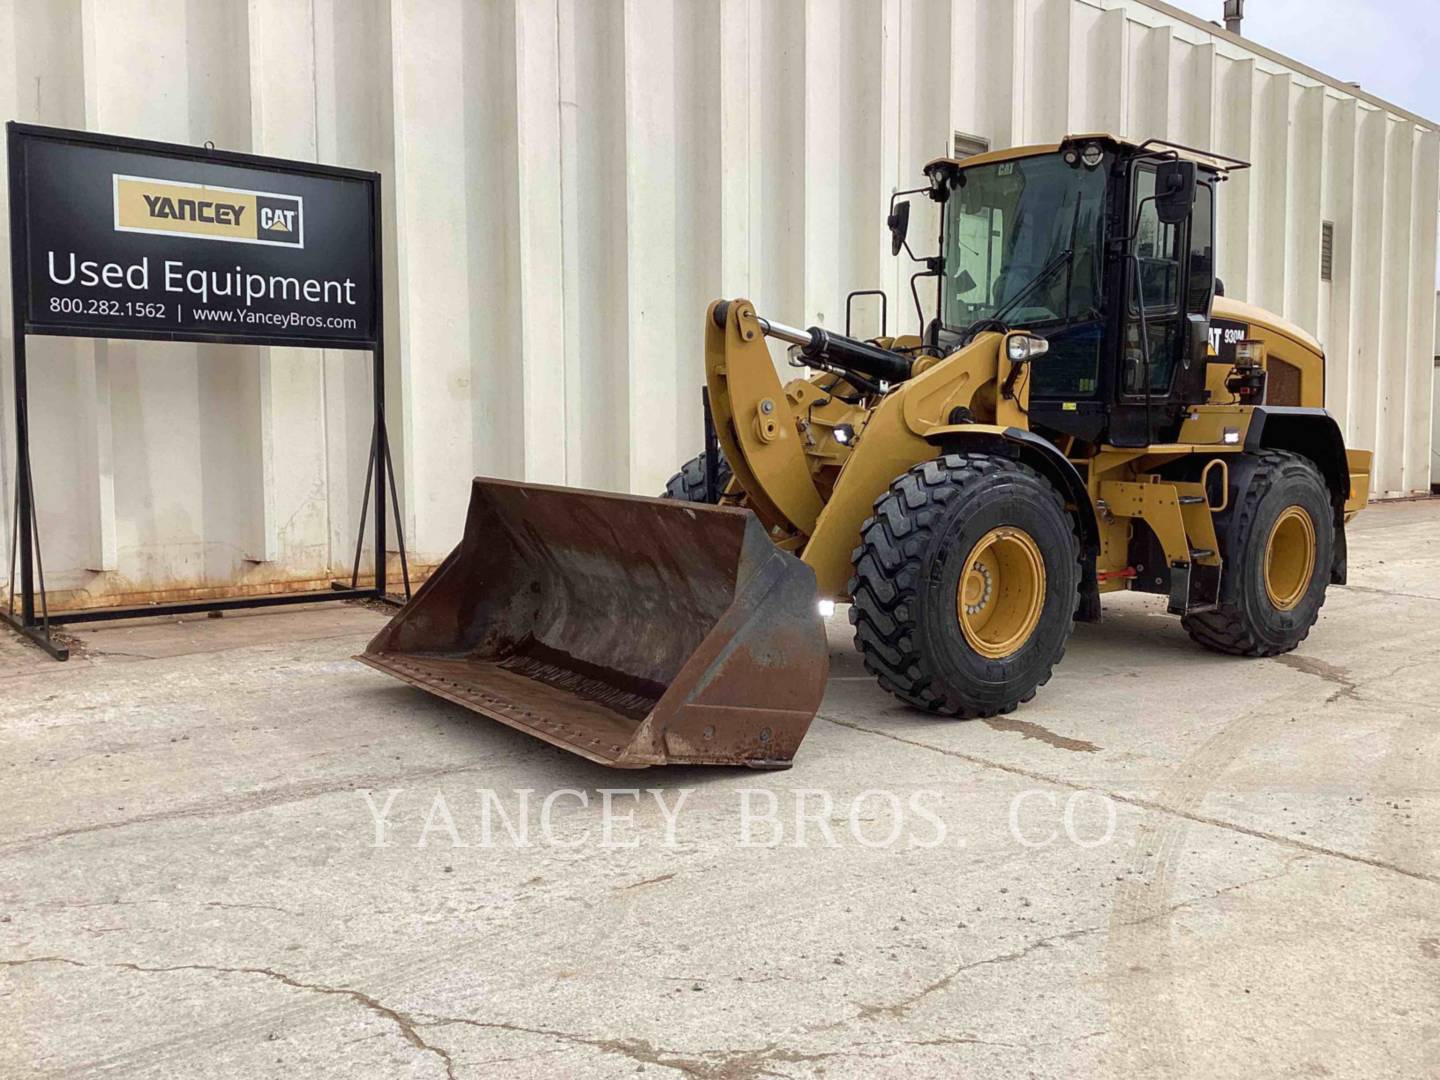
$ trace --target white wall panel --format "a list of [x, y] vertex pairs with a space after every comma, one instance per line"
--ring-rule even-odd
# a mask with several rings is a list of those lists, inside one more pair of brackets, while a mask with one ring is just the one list
[[[1241, 298], [1252, 297], [1251, 254], [1256, 242], [1254, 214], [1256, 172], [1252, 169], [1236, 172], [1218, 192], [1217, 245], [1217, 268], [1229, 295]], [[1248, 57], [1227, 57], [1217, 59], [1217, 98], [1213, 114], [1216, 151], [1241, 160], [1254, 161], [1255, 61]]]
[[1436, 329], [1429, 277], [1437, 258], [1437, 223], [1433, 196], [1440, 171], [1440, 132], [1412, 130], [1411, 267], [1408, 284], [1411, 290], [1405, 311], [1409, 334], [1404, 353], [1406, 401], [1398, 415], [1410, 421], [1395, 425], [1404, 432], [1399, 492], [1423, 491], [1429, 486], [1432, 469], [1431, 424], [1422, 419], [1433, 394], [1434, 368], [1432, 349]]
[[[386, 343], [392, 379], [388, 396], [394, 462], [401, 485], [408, 490], [408, 411], [399, 376], [404, 359], [400, 289], [397, 254], [393, 78], [376, 76], [376, 70], [388, 73], [392, 60], [390, 9], [387, 0], [314, 0], [315, 105], [318, 160], [338, 165], [374, 169], [382, 172], [382, 247], [388, 254], [385, 279]], [[372, 426], [370, 365], [368, 355], [325, 349], [323, 434], [326, 451], [325, 475], [315, 486], [325, 494], [328, 523], [326, 534], [329, 563], [337, 569], [350, 567], [358, 528]], [[365, 555], [368, 563], [373, 532], [367, 528]], [[413, 503], [406, 527], [413, 525]]]
[[[1256, 163], [1221, 189], [1219, 264], [1230, 293], [1281, 311], [1327, 343], [1330, 403], [1354, 444], [1376, 448], [1378, 493], [1422, 490], [1430, 481], [1436, 231], [1440, 141], [1433, 124], [1150, 0], [61, 0], [0, 0], [0, 109], [23, 120], [375, 168], [383, 173], [389, 416], [407, 535], [421, 565], [435, 562], [455, 540], [474, 473], [652, 493], [699, 444], [701, 314], [709, 298], [744, 294], [781, 320], [841, 327], [849, 288], [884, 287], [894, 328], [914, 329], [908, 264], [889, 259], [885, 202], [962, 131], [1003, 147], [1094, 129], [1208, 145]], [[339, 352], [36, 339], [30, 346], [40, 512], [51, 586], [100, 598], [187, 596], [199, 589], [311, 585], [349, 567], [371, 431], [365, 358]], [[1321, 222], [1335, 223], [1334, 281], [1320, 282]], [[933, 208], [918, 202], [911, 234], [918, 251], [933, 232]], [[9, 511], [14, 451], [0, 449], [0, 503]], [[8, 298], [0, 345], [10, 358]]]
[[[1431, 433], [1430, 479], [1433, 491], [1440, 491], [1440, 336], [1434, 340], [1433, 351], [1436, 361], [1432, 376], [1432, 403], [1433, 409]], [[1437, 330], [1440, 330], [1440, 294], [1436, 294], [1434, 311]]]
[[[1413, 183], [1414, 133], [1410, 125], [1386, 118], [1382, 223], [1381, 326], [1378, 380], [1379, 385], [1376, 424], [1374, 482], [1378, 492], [1403, 492], [1404, 454], [1407, 438], [1405, 417], [1409, 366], [1407, 352], [1411, 333], [1410, 280], [1402, 268], [1411, 265], [1416, 238], [1412, 213], [1414, 193]], [[1402, 272], [1387, 272], [1391, 267]]]
[[1357, 103], [1352, 99], [1327, 96], [1324, 103], [1322, 144], [1324, 160], [1320, 168], [1321, 182], [1322, 219], [1333, 223], [1332, 281], [1320, 283], [1318, 326], [1327, 327], [1327, 406], [1343, 423], [1347, 422], [1352, 386], [1353, 333], [1352, 302], [1356, 269], [1356, 235], [1357, 219], [1355, 197]]
[[1376, 419], [1380, 385], [1382, 334], [1383, 247], [1384, 201], [1389, 191], [1385, 176], [1387, 114], [1362, 103], [1358, 110], [1355, 150], [1357, 184], [1354, 239], [1356, 254], [1351, 282], [1353, 339], [1350, 366], [1351, 373], [1346, 435], [1355, 445], [1376, 448]]

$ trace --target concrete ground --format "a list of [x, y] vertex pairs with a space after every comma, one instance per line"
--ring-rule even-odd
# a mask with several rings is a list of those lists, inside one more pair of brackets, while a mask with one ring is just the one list
[[[109, 627], [81, 632], [87, 653], [64, 666], [10, 640], [0, 662], [0, 1075], [204, 1077], [816, 1076], [1437, 1077], [1440, 1062], [1440, 502], [1374, 507], [1352, 529], [1352, 584], [1332, 590], [1317, 631], [1294, 656], [1243, 662], [1201, 652], [1149, 597], [1114, 598], [1100, 627], [1081, 627], [1055, 680], [1015, 716], [991, 722], [941, 722], [900, 708], [862, 673], [841, 614], [833, 621], [831, 690], [792, 771], [606, 771], [351, 662], [383, 616], [354, 606]], [[610, 795], [611, 845], [603, 843], [604, 788], [658, 788], [675, 826], [651, 793]], [[796, 845], [796, 806], [812, 815]]]

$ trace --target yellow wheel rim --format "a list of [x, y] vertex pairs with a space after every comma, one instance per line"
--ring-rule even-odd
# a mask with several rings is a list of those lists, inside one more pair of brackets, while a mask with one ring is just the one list
[[1043, 558], [1036, 542], [1025, 531], [1012, 527], [1002, 527], [990, 531], [978, 542], [967, 557], [957, 590], [957, 615], [966, 641], [974, 651], [989, 659], [1003, 659], [1016, 653], [1028, 641], [1039, 622], [1045, 600], [1046, 578]]
[[1315, 528], [1310, 515], [1300, 506], [1292, 505], [1282, 512], [1271, 529], [1265, 551], [1265, 586], [1271, 604], [1279, 611], [1294, 610], [1308, 591], [1314, 571], [1316, 558]]

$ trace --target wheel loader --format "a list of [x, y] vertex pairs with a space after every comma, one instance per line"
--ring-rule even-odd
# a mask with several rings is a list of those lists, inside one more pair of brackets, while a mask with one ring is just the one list
[[[828, 660], [819, 605], [848, 602], [855, 645], [880, 686], [907, 705], [944, 717], [979, 718], [1013, 711], [1049, 680], [1077, 621], [1099, 622], [1103, 594], [1125, 590], [1159, 594], [1197, 644], [1235, 656], [1270, 657], [1296, 648], [1315, 624], [1328, 584], [1346, 581], [1346, 523], [1368, 501], [1370, 453], [1349, 449], [1324, 406], [1325, 355], [1315, 338], [1279, 317], [1225, 296], [1214, 270], [1217, 190], [1244, 162], [1158, 140], [1136, 143], [1106, 135], [1078, 135], [1053, 144], [931, 162], [922, 187], [891, 197], [892, 250], [920, 263], [911, 283], [918, 333], [852, 337], [847, 301], [847, 332], [784, 325], [743, 299], [715, 301], [704, 316], [708, 451], [682, 468], [659, 500], [476, 479], [463, 542], [361, 656], [365, 663], [598, 762], [623, 768], [672, 763], [787, 766], [821, 702]], [[938, 247], [917, 257], [909, 243], [910, 196], [937, 203]], [[796, 376], [782, 383], [770, 342], [785, 346]]]

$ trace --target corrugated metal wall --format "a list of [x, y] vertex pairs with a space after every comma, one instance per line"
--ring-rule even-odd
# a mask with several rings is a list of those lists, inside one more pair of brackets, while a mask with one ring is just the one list
[[1433, 393], [1432, 404], [1432, 435], [1430, 467], [1431, 492], [1440, 493], [1440, 294], [1436, 295], [1437, 334], [1434, 349]]
[[[1439, 135], [1425, 122], [1248, 45], [1161, 4], [1131, 0], [25, 0], [0, 1], [0, 113], [19, 119], [379, 169], [385, 176], [391, 420], [409, 539], [423, 562], [441, 556], [457, 536], [472, 473], [651, 492], [698, 446], [701, 313], [715, 295], [747, 295], [779, 319], [840, 325], [847, 289], [884, 285], [894, 311], [908, 311], [908, 268], [889, 259], [883, 203], [963, 131], [1003, 147], [1096, 128], [1212, 146], [1256, 163], [1222, 191], [1221, 270], [1231, 294], [1279, 310], [1319, 335], [1330, 348], [1330, 403], [1354, 443], [1377, 449], [1377, 492], [1422, 490], [1429, 480]], [[35, 339], [31, 357], [40, 518], [51, 585], [108, 597], [327, 579], [351, 555], [369, 434], [365, 361], [345, 353]], [[1335, 223], [1333, 282], [1321, 282], [1321, 221]], [[3, 457], [8, 507], [14, 452]]]

